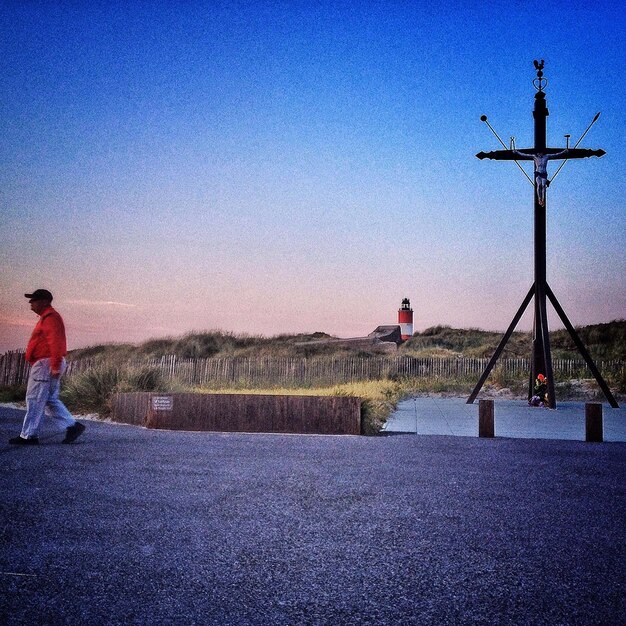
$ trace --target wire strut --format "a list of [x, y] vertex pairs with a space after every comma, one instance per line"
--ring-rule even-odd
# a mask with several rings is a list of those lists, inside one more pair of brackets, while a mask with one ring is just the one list
[[[602, 112], [598, 112], [595, 116], [592, 121], [576, 143], [573, 148], [576, 149], [583, 139], [598, 119], [601, 113]], [[551, 184], [565, 164], [569, 159], [565, 159], [560, 165], [548, 183]]]
[[[486, 115], [482, 115], [480, 119], [485, 123], [498, 140], [505, 150], [510, 149], [504, 143], [500, 137], [497, 133], [489, 123]], [[515, 163], [528, 180], [533, 187], [535, 187], [535, 184], [528, 174], [520, 164], [517, 160], [514, 160]]]

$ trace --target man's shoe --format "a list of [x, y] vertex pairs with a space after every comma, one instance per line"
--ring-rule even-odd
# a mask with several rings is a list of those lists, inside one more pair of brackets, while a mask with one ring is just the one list
[[74, 441], [84, 432], [86, 428], [82, 423], [76, 422], [73, 426], [66, 428], [66, 435], [62, 443], [66, 444]]
[[9, 443], [15, 445], [38, 445], [39, 441], [38, 437], [34, 437], [24, 438], [20, 436], [9, 439]]

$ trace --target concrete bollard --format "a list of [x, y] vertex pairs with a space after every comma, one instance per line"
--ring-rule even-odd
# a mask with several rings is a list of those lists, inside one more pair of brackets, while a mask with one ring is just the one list
[[495, 436], [494, 417], [494, 401], [481, 399], [479, 402], [479, 437], [487, 437], [492, 438]]
[[585, 410], [586, 434], [586, 442], [603, 442], [603, 427], [602, 404], [598, 403], [585, 403]]

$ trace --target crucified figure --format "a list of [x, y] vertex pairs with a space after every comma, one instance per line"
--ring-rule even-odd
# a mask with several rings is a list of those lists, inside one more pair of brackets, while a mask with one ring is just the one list
[[511, 137], [510, 149], [515, 154], [519, 156], [528, 157], [532, 158], [534, 162], [535, 184], [537, 196], [540, 206], [545, 206], [545, 199], [546, 189], [549, 184], [547, 173], [547, 164], [549, 160], [556, 159], [569, 152], [568, 148], [554, 154], [531, 154], [518, 151], [515, 146], [515, 138]]

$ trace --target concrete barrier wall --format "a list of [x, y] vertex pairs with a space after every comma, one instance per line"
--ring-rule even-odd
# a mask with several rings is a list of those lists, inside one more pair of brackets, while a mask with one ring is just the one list
[[361, 434], [361, 399], [352, 397], [264, 395], [245, 394], [157, 393], [137, 392], [116, 394], [112, 400], [112, 419], [120, 422], [162, 429], [200, 431], [332, 434]]

